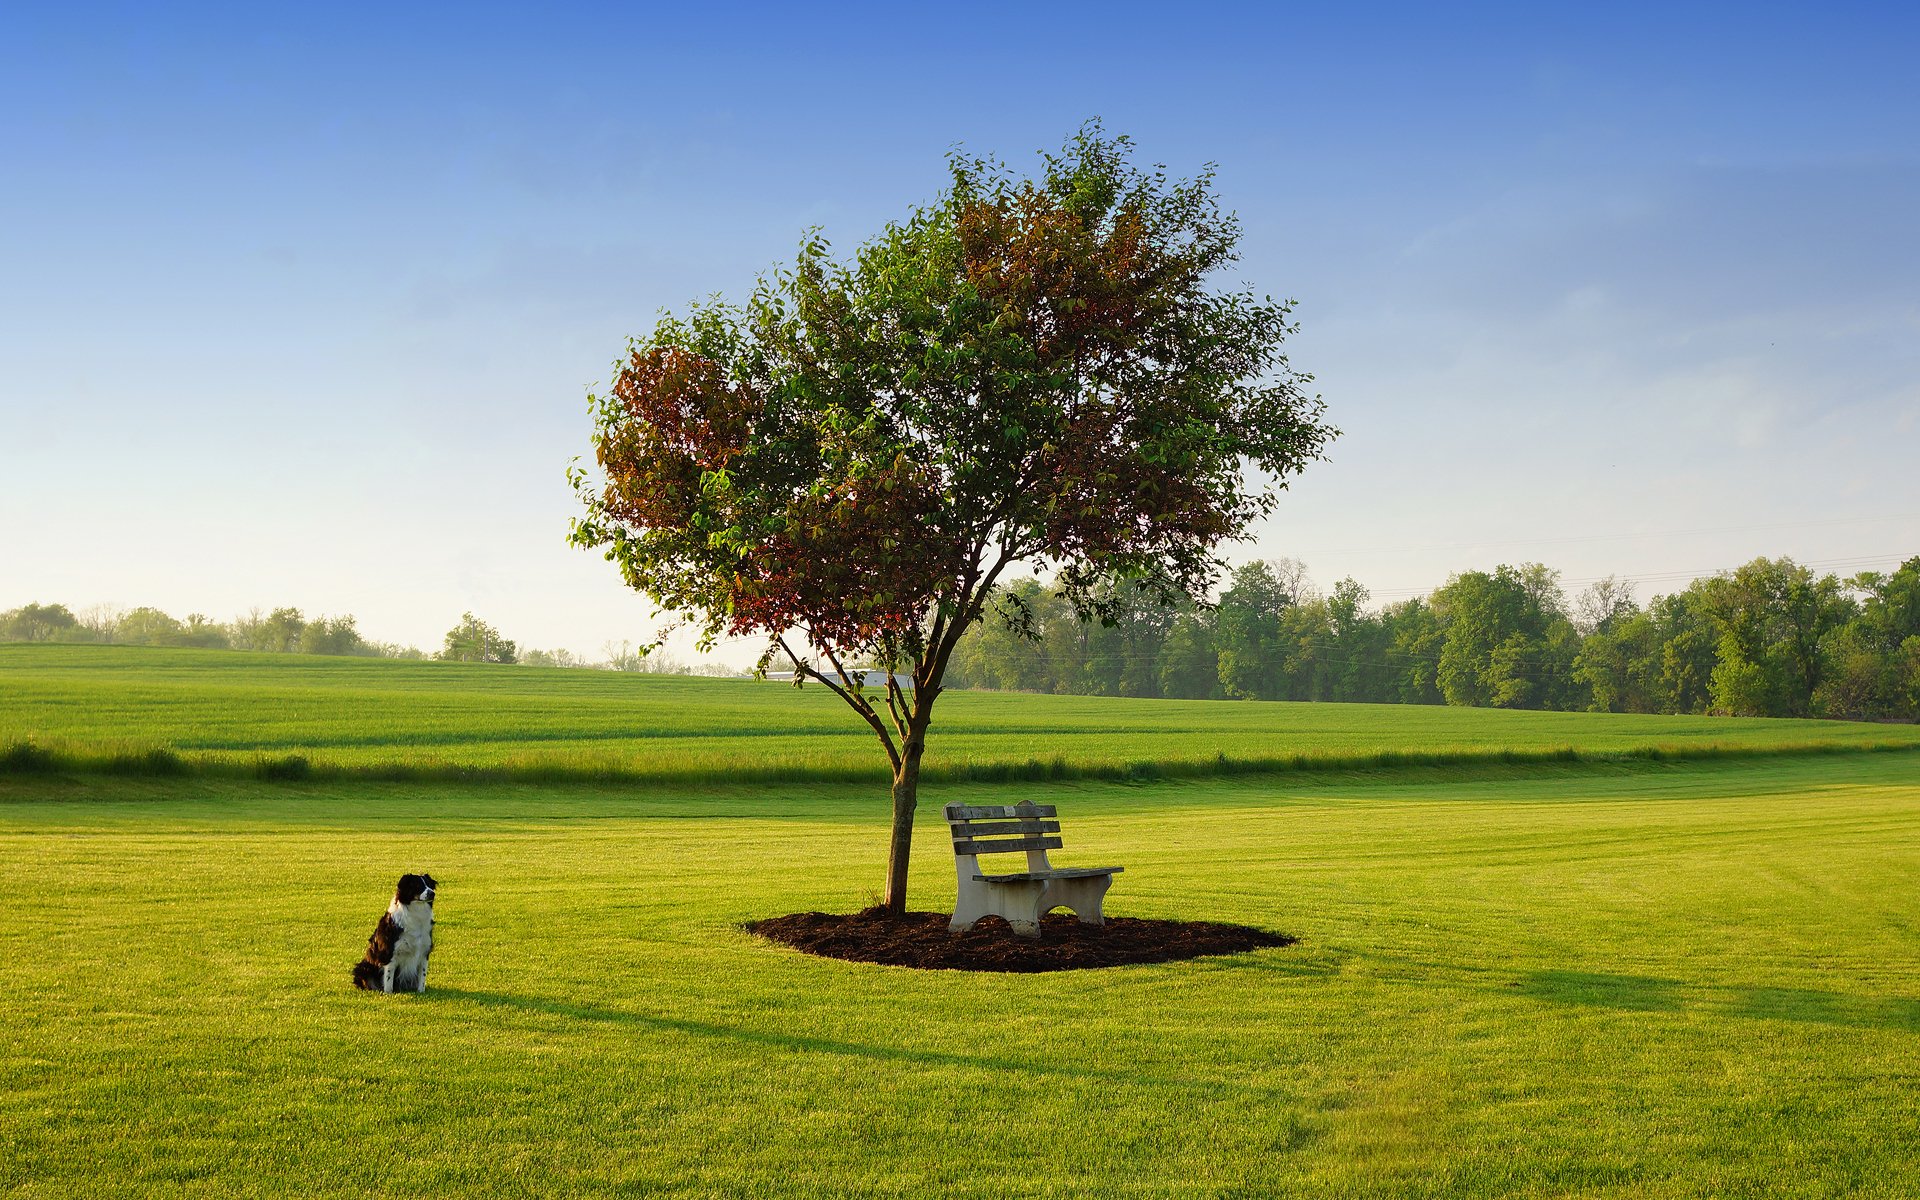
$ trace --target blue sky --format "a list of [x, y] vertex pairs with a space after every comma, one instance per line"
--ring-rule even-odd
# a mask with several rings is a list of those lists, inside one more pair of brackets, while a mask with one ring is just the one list
[[1426, 591], [1457, 570], [1534, 559], [1564, 569], [1571, 589], [1608, 572], [1640, 579], [1642, 597], [1766, 552], [1854, 571], [1920, 551], [1920, 18], [1907, 6], [1450, 6], [1122, 5], [527, 7], [176, 8], [17, 4], [0, 10], [0, 604], [114, 602], [226, 616], [259, 604], [358, 614], [368, 636], [429, 646], [468, 608], [526, 644], [587, 652], [649, 631], [649, 609], [598, 559], [566, 547], [566, 462], [586, 449], [585, 391], [658, 311], [713, 292], [737, 295], [816, 224], [847, 248], [939, 190], [944, 152], [956, 142], [1021, 164], [1094, 115], [1180, 174], [1212, 161], [1246, 231], [1241, 279], [1299, 301], [1295, 364], [1314, 373], [1344, 436], [1237, 554], [1301, 557], [1322, 586], [1350, 573], [1385, 600]]

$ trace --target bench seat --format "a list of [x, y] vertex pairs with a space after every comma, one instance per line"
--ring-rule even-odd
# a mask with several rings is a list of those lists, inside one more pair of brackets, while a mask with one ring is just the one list
[[1122, 872], [1124, 868], [1116, 867], [1065, 868], [1001, 875], [973, 875], [974, 880], [989, 883], [1039, 881], [1058, 879], [1092, 878]]

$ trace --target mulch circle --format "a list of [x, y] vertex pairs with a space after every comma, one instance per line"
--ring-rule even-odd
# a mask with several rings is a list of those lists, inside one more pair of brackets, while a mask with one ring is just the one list
[[1070, 915], [1058, 913], [1043, 917], [1040, 939], [1016, 938], [1007, 924], [997, 917], [986, 918], [963, 934], [948, 931], [949, 914], [913, 911], [891, 919], [882, 906], [851, 914], [800, 913], [748, 922], [745, 930], [813, 955], [914, 968], [1028, 973], [1164, 962], [1292, 945], [1299, 939], [1250, 927], [1220, 923], [1110, 917], [1103, 926], [1083, 925]]

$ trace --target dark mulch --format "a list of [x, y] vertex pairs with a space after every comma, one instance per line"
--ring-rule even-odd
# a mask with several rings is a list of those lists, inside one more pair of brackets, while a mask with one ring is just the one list
[[949, 914], [911, 911], [896, 919], [877, 906], [852, 914], [799, 913], [746, 923], [747, 931], [819, 956], [918, 968], [1029, 973], [1172, 961], [1291, 945], [1297, 938], [1239, 925], [1116, 917], [1099, 926], [1082, 925], [1071, 915], [1056, 913], [1043, 918], [1039, 940], [1017, 938], [1001, 918], [987, 918], [962, 935], [948, 931]]

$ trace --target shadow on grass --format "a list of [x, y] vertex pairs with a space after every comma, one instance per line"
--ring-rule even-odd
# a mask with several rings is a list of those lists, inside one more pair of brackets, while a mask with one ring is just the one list
[[454, 988], [431, 988], [419, 998], [431, 1001], [456, 1001], [489, 1008], [501, 1008], [588, 1022], [608, 1023], [736, 1043], [749, 1046], [934, 1066], [952, 1066], [999, 1072], [1015, 1072], [1112, 1084], [1174, 1087], [1197, 1090], [1220, 1096], [1246, 1093], [1247, 1087], [1209, 1080], [1102, 1071], [1087, 1068], [946, 1051], [880, 1045], [738, 1027], [568, 1002], [550, 998]]
[[1759, 1019], [1787, 1020], [1844, 1026], [1920, 1032], [1920, 1000], [1898, 997], [1851, 996], [1807, 989], [1779, 988], [1751, 988], [1747, 989], [1727, 989], [1738, 993], [1732, 1010], [1734, 1015]]
[[1523, 978], [1519, 985], [1522, 994], [1559, 1003], [1592, 1005], [1629, 1011], [1676, 1012], [1683, 1008], [1680, 992], [1683, 985], [1678, 981], [1662, 978], [1565, 971], [1542, 971]]
[[[1562, 970], [1538, 971], [1518, 977], [1496, 968], [1377, 954], [1354, 954], [1350, 960], [1364, 964], [1364, 974], [1385, 983], [1437, 990], [1462, 990], [1520, 996], [1547, 1003], [1645, 1013], [1683, 1013], [1920, 1033], [1920, 998], [1856, 995], [1801, 988], [1740, 986], [1685, 981], [1662, 977]], [[1290, 974], [1332, 973], [1310, 968], [1286, 971]], [[1248, 963], [1250, 967], [1275, 971], [1274, 964]]]
[[1690, 1007], [1742, 1018], [1789, 1021], [1847, 1027], [1920, 1032], [1920, 1000], [1900, 997], [1846, 995], [1813, 989], [1692, 984], [1662, 978], [1565, 971], [1541, 971], [1525, 977], [1518, 984], [1521, 994], [1553, 1002], [1646, 1012], [1679, 1012]]

